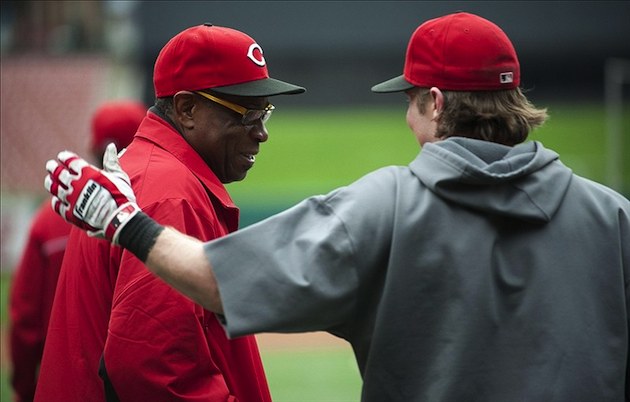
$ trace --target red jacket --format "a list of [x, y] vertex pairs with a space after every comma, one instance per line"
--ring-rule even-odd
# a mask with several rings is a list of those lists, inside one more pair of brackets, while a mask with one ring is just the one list
[[[247, 337], [229, 340], [215, 316], [181, 295], [155, 277], [131, 254], [124, 251], [119, 266], [119, 271], [109, 269], [98, 255], [93, 256], [93, 261], [102, 261], [89, 268], [102, 272], [118, 271], [112, 300], [111, 293], [103, 292], [113, 301], [106, 344], [103, 355], [109, 378], [121, 401], [221, 401], [228, 400], [251, 401], [271, 401], [255, 338]], [[169, 124], [150, 112], [141, 125], [134, 141], [127, 149], [121, 159], [122, 166], [129, 175], [140, 206], [161, 224], [168, 225], [199, 239], [208, 240], [222, 236], [237, 229], [238, 223], [238, 212], [225, 188], [201, 158]], [[98, 382], [98, 393], [61, 398], [65, 401], [102, 399], [102, 384]], [[99, 358], [90, 362], [90, 383], [94, 380]], [[89, 296], [82, 303], [88, 304]]]
[[42, 356], [54, 294], [71, 226], [52, 210], [48, 198], [40, 207], [33, 219], [26, 245], [12, 280], [9, 303], [10, 325], [10, 346], [12, 369], [11, 380], [17, 401], [32, 401], [35, 393], [38, 369]]
[[121, 248], [110, 246], [109, 242], [89, 237], [81, 229], [73, 228], [71, 232], [57, 285], [35, 397], [36, 401], [46, 402], [65, 401], [104, 401], [103, 384], [98, 375], [98, 365], [102, 352], [106, 337], [114, 285], [121, 254]]

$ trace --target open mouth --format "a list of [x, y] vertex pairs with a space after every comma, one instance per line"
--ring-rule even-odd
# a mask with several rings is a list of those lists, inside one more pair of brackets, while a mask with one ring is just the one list
[[254, 163], [255, 161], [255, 155], [251, 154], [244, 154], [245, 157], [249, 162]]

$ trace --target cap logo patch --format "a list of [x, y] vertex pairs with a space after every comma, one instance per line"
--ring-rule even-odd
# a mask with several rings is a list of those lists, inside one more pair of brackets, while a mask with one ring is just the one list
[[266, 63], [264, 58], [262, 49], [257, 43], [253, 43], [249, 48], [248, 50], [247, 57], [251, 60], [257, 65], [263, 67]]
[[500, 73], [500, 82], [501, 84], [505, 84], [512, 83], [513, 81], [513, 73], [511, 72], [503, 72], [505, 73]]

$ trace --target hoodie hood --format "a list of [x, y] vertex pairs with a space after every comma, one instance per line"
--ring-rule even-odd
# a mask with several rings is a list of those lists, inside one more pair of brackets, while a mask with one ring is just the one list
[[491, 214], [517, 219], [530, 221], [547, 222], [551, 220], [563, 200], [572, 177], [572, 171], [559, 161], [558, 154], [545, 148], [538, 142], [529, 142], [510, 147], [490, 142], [459, 137], [454, 137], [435, 143], [425, 144], [420, 154], [410, 165], [412, 172], [432, 191], [441, 198], [465, 207]]

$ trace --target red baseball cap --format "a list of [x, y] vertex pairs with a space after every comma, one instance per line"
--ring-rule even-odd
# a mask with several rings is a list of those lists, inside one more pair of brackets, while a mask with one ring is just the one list
[[373, 92], [382, 93], [403, 91], [416, 87], [437, 87], [444, 90], [465, 91], [488, 91], [517, 88], [520, 83], [520, 65], [514, 48], [508, 37], [497, 25], [479, 16], [463, 12], [458, 12], [427, 21], [418, 27], [411, 37], [407, 50], [404, 68], [404, 74], [371, 87]]
[[268, 71], [262, 48], [249, 36], [239, 31], [206, 23], [186, 29], [175, 36], [160, 51], [154, 67], [154, 86], [156, 97], [169, 97], [183, 90], [191, 91], [209, 89], [219, 93], [242, 96], [270, 96], [282, 94], [294, 94], [306, 92], [304, 88], [269, 77]]
[[147, 109], [145, 105], [139, 102], [131, 100], [117, 100], [106, 102], [100, 105], [92, 116], [91, 125], [91, 134], [92, 132], [90, 147], [92, 152], [99, 154], [103, 152], [106, 146], [111, 142], [115, 143], [118, 150], [128, 146], [131, 142], [141, 122], [147, 113]]

